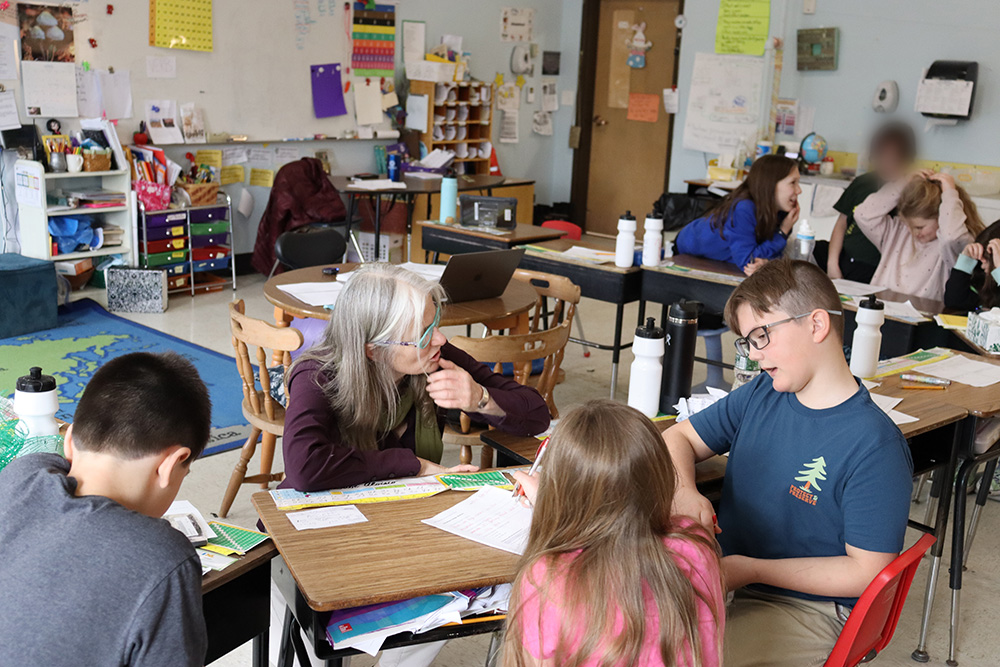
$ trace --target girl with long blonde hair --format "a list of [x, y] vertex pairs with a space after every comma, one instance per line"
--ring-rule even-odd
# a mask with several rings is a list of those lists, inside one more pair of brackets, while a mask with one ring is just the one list
[[552, 434], [540, 475], [534, 478], [515, 472], [535, 506], [529, 540], [513, 589], [504, 652], [504, 666], [551, 665], [570, 667], [624, 665], [718, 667], [725, 612], [717, 546], [714, 538], [692, 519], [670, 515], [676, 481], [672, 460], [656, 427], [638, 411], [613, 401], [596, 399], [564, 416]]
[[855, 222], [882, 255], [871, 282], [905, 294], [936, 300], [943, 298], [949, 274], [961, 252], [985, 227], [972, 200], [950, 175], [924, 169], [913, 173], [906, 178], [887, 184], [866, 199], [854, 212]]

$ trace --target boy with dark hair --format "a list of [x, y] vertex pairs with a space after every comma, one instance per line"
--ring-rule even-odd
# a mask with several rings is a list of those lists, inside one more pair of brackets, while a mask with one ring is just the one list
[[817, 242], [814, 256], [820, 267], [824, 267], [831, 278], [842, 278], [867, 283], [871, 282], [880, 260], [880, 252], [855, 223], [853, 212], [867, 197], [876, 192], [886, 183], [897, 180], [906, 174], [916, 156], [916, 140], [912, 128], [904, 122], [892, 121], [880, 127], [873, 136], [869, 145], [869, 159], [872, 169], [856, 178], [849, 184], [833, 207], [840, 214], [828, 242]]
[[10, 463], [0, 475], [0, 588], [5, 596], [0, 611], [0, 665], [92, 665], [185, 667], [203, 665], [207, 644], [202, 610], [200, 561], [188, 540], [160, 518], [174, 499], [193, 459], [202, 453], [210, 434], [210, 404], [207, 389], [193, 366], [177, 354], [134, 353], [104, 363], [88, 383], [65, 441], [66, 459], [53, 454], [29, 454]]
[[713, 507], [695, 488], [694, 463], [716, 454], [730, 453], [718, 519], [724, 577], [735, 598], [727, 613], [724, 663], [729, 667], [822, 665], [836, 641], [850, 608], [869, 583], [901, 551], [908, 515], [913, 464], [904, 438], [888, 416], [874, 404], [865, 387], [852, 375], [843, 354], [843, 315], [838, 293], [820, 267], [801, 261], [777, 260], [759, 269], [735, 290], [726, 307], [726, 321], [738, 336], [737, 348], [760, 365], [761, 375], [709, 408], [670, 428], [664, 435], [679, 475], [674, 513], [693, 517], [709, 528], [713, 525]]

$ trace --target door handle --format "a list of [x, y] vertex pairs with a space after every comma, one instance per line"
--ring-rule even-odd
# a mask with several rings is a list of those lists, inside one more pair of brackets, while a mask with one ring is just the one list
[[599, 115], [595, 115], [593, 122], [595, 125], [600, 127], [608, 124], [608, 120], [604, 119]]

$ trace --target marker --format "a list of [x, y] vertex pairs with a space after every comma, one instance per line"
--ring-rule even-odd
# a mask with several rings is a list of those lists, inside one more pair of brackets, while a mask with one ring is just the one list
[[904, 373], [900, 375], [902, 380], [907, 381], [930, 385], [939, 385], [943, 387], [950, 386], [951, 380], [909, 373]]
[[[541, 443], [536, 453], [536, 457], [528, 473], [531, 477], [536, 471], [543, 457], [550, 438], [546, 437]], [[516, 483], [512, 492], [512, 497], [515, 498], [525, 495], [520, 483]]]

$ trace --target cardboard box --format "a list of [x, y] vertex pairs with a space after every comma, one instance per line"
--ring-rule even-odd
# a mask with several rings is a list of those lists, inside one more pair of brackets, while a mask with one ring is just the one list
[[989, 311], [978, 313], [970, 313], [966, 334], [975, 343], [993, 354], [1000, 354], [1000, 308], [994, 308]]
[[72, 276], [79, 275], [92, 268], [93, 268], [93, 259], [88, 257], [76, 260], [57, 262], [54, 263], [56, 273], [63, 275], [68, 275]]

